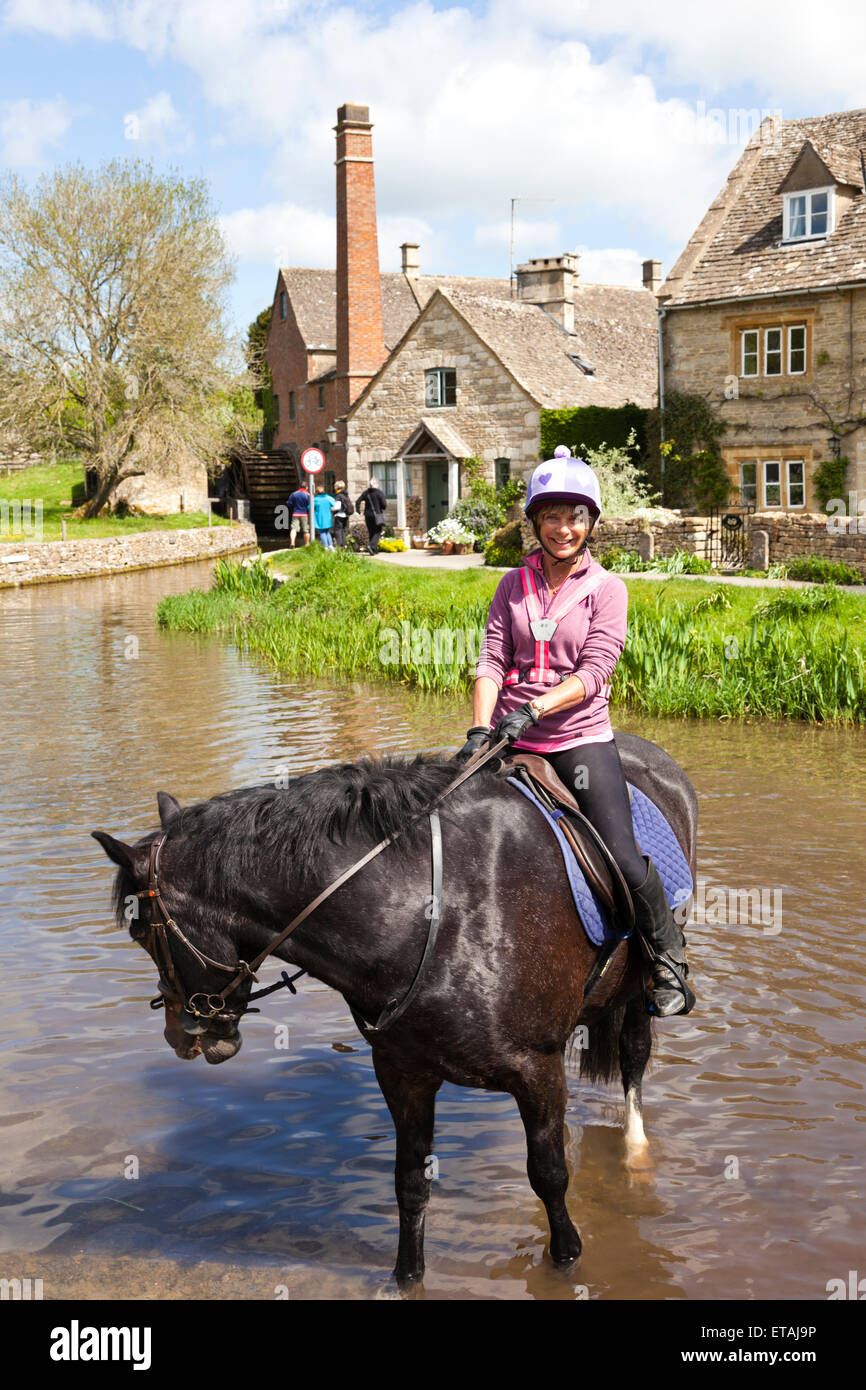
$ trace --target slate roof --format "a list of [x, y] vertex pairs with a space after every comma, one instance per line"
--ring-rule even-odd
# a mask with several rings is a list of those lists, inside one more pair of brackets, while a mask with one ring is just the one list
[[[657, 383], [657, 323], [655, 299], [648, 290], [618, 286], [578, 285], [575, 291], [575, 332], [567, 333], [550, 315], [535, 305], [452, 289], [442, 293], [539, 406], [550, 408], [590, 404], [620, 405], [629, 400], [643, 406], [654, 406]], [[576, 355], [594, 371], [588, 376], [569, 354]]]
[[[724, 187], [712, 204], [660, 290], [665, 307], [723, 299], [735, 299], [866, 281], [866, 198], [859, 153], [866, 150], [866, 109], [779, 122], [774, 134], [755, 132]], [[851, 185], [858, 191], [846, 209], [837, 207], [838, 219], [835, 229], [825, 242], [780, 244], [783, 230], [783, 203], [779, 189], [808, 139], [838, 182]]]
[[[386, 349], [391, 352], [438, 287], [448, 288], [483, 289], [484, 293], [502, 298], [510, 298], [510, 283], [508, 279], [482, 279], [475, 277], [435, 276], [420, 276], [415, 279], [417, 298], [403, 272], [385, 272], [380, 274], [382, 297], [383, 333]], [[283, 267], [280, 272], [284, 280], [301, 334], [308, 350], [336, 352], [336, 271], [296, 267]]]

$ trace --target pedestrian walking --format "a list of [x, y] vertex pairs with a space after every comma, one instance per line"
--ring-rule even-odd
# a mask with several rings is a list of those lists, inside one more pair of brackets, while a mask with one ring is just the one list
[[326, 492], [322, 485], [318, 485], [313, 502], [315, 524], [319, 539], [324, 548], [333, 550], [334, 546], [332, 534], [333, 518], [334, 509], [337, 505], [336, 498]]
[[306, 484], [301, 484], [297, 490], [291, 494], [288, 500], [288, 506], [291, 516], [289, 543], [291, 548], [295, 548], [295, 539], [299, 532], [303, 535], [303, 545], [310, 545], [310, 495]]
[[369, 486], [360, 496], [356, 505], [356, 512], [363, 512], [368, 532], [368, 545], [369, 553], [373, 555], [377, 553], [379, 541], [385, 528], [386, 499], [379, 487], [376, 477], [371, 477]]
[[354, 514], [355, 508], [348, 493], [344, 482], [338, 481], [335, 485], [336, 506], [333, 515], [333, 537], [336, 547], [344, 548], [346, 544], [346, 534], [350, 517]]

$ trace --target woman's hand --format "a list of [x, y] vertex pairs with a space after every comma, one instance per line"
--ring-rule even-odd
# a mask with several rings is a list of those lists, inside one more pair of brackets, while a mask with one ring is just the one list
[[467, 731], [467, 742], [453, 758], [457, 761], [464, 762], [481, 750], [490, 739], [491, 729], [489, 725], [474, 726]]
[[493, 734], [492, 743], [497, 743], [504, 738], [513, 743], [532, 725], [537, 725], [539, 721], [538, 717], [530, 704], [527, 703], [500, 719]]

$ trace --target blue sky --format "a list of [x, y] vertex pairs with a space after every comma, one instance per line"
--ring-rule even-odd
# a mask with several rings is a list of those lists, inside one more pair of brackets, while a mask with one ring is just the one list
[[207, 178], [238, 268], [231, 309], [238, 330], [270, 301], [277, 264], [334, 265], [334, 134], [336, 107], [346, 100], [371, 106], [382, 269], [397, 269], [401, 240], [418, 240], [423, 272], [508, 275], [510, 201], [519, 196], [517, 259], [578, 249], [583, 280], [640, 283], [640, 260], [652, 256], [669, 268], [734, 164], [757, 115], [774, 110], [786, 119], [866, 106], [866, 6], [852, 0], [734, 0], [706, 10], [687, 0], [652, 6], [645, 0], [498, 0], [468, 4], [379, 2], [349, 5], [313, 0], [0, 0], [0, 164], [31, 180], [56, 163], [139, 156]]

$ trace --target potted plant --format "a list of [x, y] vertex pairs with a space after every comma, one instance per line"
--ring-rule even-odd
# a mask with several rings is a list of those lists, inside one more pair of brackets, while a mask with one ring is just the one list
[[474, 544], [475, 534], [467, 529], [459, 520], [453, 517], [446, 517], [432, 528], [428, 534], [430, 539], [440, 545], [444, 553], [463, 553]]

